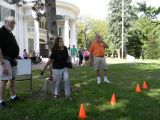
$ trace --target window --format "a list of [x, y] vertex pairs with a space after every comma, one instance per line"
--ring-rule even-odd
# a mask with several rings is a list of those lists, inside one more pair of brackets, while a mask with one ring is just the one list
[[5, 17], [7, 16], [11, 16], [15, 17], [15, 11], [8, 8], [6, 8], [2, 6], [0, 6], [0, 21], [4, 21]]
[[46, 22], [42, 21], [39, 22], [39, 27], [43, 29], [46, 29]]

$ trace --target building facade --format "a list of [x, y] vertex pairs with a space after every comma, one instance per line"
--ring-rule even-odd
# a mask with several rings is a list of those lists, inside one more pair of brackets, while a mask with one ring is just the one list
[[[9, 4], [6, 2], [1, 0], [0, 3], [0, 26], [2, 26], [4, 21], [4, 18], [9, 15], [15, 16], [16, 20], [16, 24], [15, 28], [13, 32], [20, 47], [20, 56], [22, 56], [24, 48], [25, 49], [27, 49], [28, 53], [33, 50], [40, 53], [39, 54], [43, 57], [48, 57], [48, 53], [47, 37], [46, 24], [46, 20], [47, 19], [43, 18], [38, 22], [35, 18], [35, 14], [33, 10], [32, 9], [33, 3], [31, 2], [26, 3], [28, 4], [13, 5]], [[68, 47], [73, 45], [77, 46], [77, 41], [76, 26], [75, 22], [78, 15], [80, 11], [78, 7], [72, 3], [66, 2], [66, 0], [56, 0], [56, 10], [58, 18], [57, 23], [57, 25], [58, 35], [62, 36], [64, 40], [65, 45]]]

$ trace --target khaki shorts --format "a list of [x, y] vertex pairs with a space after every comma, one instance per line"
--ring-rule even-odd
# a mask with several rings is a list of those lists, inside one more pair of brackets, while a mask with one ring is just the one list
[[94, 55], [94, 66], [95, 70], [106, 69], [108, 69], [108, 67], [105, 57], [95, 57]]
[[15, 67], [12, 67], [9, 61], [5, 59], [4, 61], [6, 66], [8, 70], [8, 75], [4, 75], [3, 72], [3, 67], [4, 66], [0, 65], [0, 80], [11, 80], [17, 76], [17, 67], [13, 66]]

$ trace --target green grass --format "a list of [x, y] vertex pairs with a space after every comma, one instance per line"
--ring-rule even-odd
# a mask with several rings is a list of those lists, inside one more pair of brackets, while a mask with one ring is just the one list
[[[80, 104], [84, 103], [87, 116], [87, 120], [158, 120], [160, 116], [160, 69], [160, 63], [133, 63], [125, 64], [115, 64], [109, 65], [109, 78], [113, 83], [111, 84], [103, 83], [97, 86], [96, 81], [95, 72], [93, 68], [86, 66], [77, 68], [73, 70], [70, 70], [71, 85], [72, 89], [72, 94], [74, 101], [70, 102], [65, 100], [64, 96], [57, 100], [54, 100], [50, 94], [46, 95], [41, 92], [41, 90], [44, 80], [39, 76], [40, 70], [33, 70], [33, 91], [31, 95], [29, 88], [29, 81], [16, 82], [17, 88], [17, 93], [23, 100], [13, 104], [7, 101], [8, 105], [5, 109], [0, 110], [0, 120], [76, 120], [78, 115]], [[139, 95], [135, 91], [136, 84], [138, 83], [142, 86], [143, 80], [146, 80], [148, 84], [149, 90], [143, 90]], [[109, 104], [113, 91], [117, 97], [117, 103], [114, 107]], [[6, 89], [5, 99], [9, 99], [9, 93]], [[47, 76], [47, 73], [44, 75]]]

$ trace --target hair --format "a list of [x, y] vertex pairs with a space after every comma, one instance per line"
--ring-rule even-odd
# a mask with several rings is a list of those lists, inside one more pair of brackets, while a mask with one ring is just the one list
[[26, 52], [26, 50], [25, 48], [23, 52]]
[[8, 21], [15, 21], [15, 18], [12, 16], [6, 16], [5, 18], [5, 22]]
[[59, 36], [57, 38], [56, 36], [53, 46], [54, 49], [59, 49], [60, 48], [59, 43], [60, 40], [63, 40], [63, 38]]

